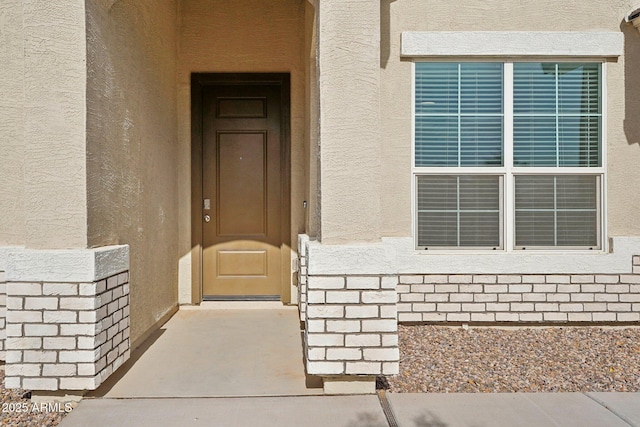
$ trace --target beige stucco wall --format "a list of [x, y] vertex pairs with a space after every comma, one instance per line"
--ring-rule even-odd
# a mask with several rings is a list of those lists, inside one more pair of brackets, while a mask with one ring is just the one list
[[318, 5], [318, 67], [320, 98], [320, 207], [321, 239], [323, 243], [332, 244], [375, 241], [380, 238], [381, 214], [380, 171], [381, 167], [380, 124], [380, 103], [379, 40], [380, 0], [336, 0], [332, 1], [320, 1]]
[[291, 227], [292, 241], [296, 242], [297, 234], [304, 230], [305, 218], [302, 204], [305, 193], [304, 149], [305, 127], [305, 68], [303, 51], [304, 47], [305, 1], [297, 0], [283, 0], [266, 2], [259, 0], [239, 0], [231, 2], [222, 0], [180, 0], [179, 6], [178, 95], [179, 151], [178, 155], [179, 229], [180, 236], [179, 249], [181, 257], [180, 270], [180, 303], [191, 302], [191, 150], [191, 138], [190, 73], [196, 72], [291, 72]]
[[318, 117], [319, 113], [319, 90], [317, 58], [317, 29], [318, 31], [316, 5], [306, 1], [305, 6], [305, 40], [303, 58], [305, 62], [306, 89], [305, 102], [305, 125], [304, 164], [305, 178], [304, 182], [305, 192], [305, 199], [308, 203], [307, 207], [305, 231], [311, 237], [318, 237], [320, 233], [320, 209], [319, 202], [320, 186], [318, 174], [319, 164], [319, 149], [318, 145], [319, 131]]
[[3, 93], [0, 103], [0, 136], [3, 157], [0, 168], [0, 210], [0, 245], [16, 245], [34, 248], [69, 248], [86, 246], [85, 133], [85, 87], [86, 79], [85, 60], [86, 56], [84, 8], [84, 0], [62, 0], [48, 3], [46, 8], [39, 2], [26, 2], [7, 0], [0, 5], [1, 38], [0, 59], [2, 70], [0, 83]]
[[176, 44], [177, 4], [168, 0], [123, 0], [117, 1], [87, 0], [87, 161], [88, 243], [90, 247], [118, 244], [130, 244], [130, 261], [131, 337], [134, 342], [177, 303], [178, 231], [177, 165], [176, 160], [178, 154], [176, 108]]
[[607, 64], [607, 95], [608, 99], [607, 120], [607, 211], [609, 236], [640, 236], [640, 224], [637, 214], [640, 210], [640, 121], [640, 71], [640, 34], [622, 21], [633, 5], [631, 1], [569, 0], [559, 2], [554, 0], [518, 1], [490, 0], [465, 0], [455, 4], [434, 0], [382, 0], [381, 5], [381, 118], [383, 163], [381, 176], [382, 186], [382, 229], [385, 236], [411, 236], [411, 195], [410, 190], [411, 168], [411, 62], [400, 60], [400, 35], [402, 31], [622, 31], [625, 36], [625, 55], [618, 60]]
[[7, 0], [0, 3], [0, 63], [3, 64], [0, 74], [0, 85], [4, 94], [0, 99], [0, 136], [2, 156], [0, 163], [0, 218], [0, 246], [7, 245], [25, 245], [25, 230], [23, 192], [24, 140], [24, 98], [23, 94], [24, 74], [24, 37], [22, 21], [22, 0]]

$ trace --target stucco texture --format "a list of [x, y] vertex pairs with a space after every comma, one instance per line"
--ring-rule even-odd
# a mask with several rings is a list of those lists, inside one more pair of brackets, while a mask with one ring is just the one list
[[174, 1], [162, 0], [141, 1], [131, 0], [110, 1], [88, 0], [87, 5], [87, 161], [88, 241], [89, 248], [123, 243], [130, 245], [131, 323], [131, 338], [134, 342], [177, 304], [178, 233], [177, 160], [178, 154], [176, 108], [176, 45], [177, 6]]
[[640, 162], [640, 126], [637, 119], [640, 115], [640, 33], [622, 21], [633, 6], [632, 1], [569, 0], [560, 2], [553, 0], [527, 1], [467, 0], [453, 4], [435, 0], [382, 0], [381, 5], [381, 62], [381, 146], [383, 162], [381, 167], [382, 205], [382, 235], [387, 236], [411, 236], [411, 61], [400, 59], [400, 34], [406, 31], [623, 31], [625, 39], [625, 54], [617, 60], [607, 63], [607, 104], [606, 117], [607, 159], [607, 223], [609, 236], [640, 236], [640, 222], [637, 215], [640, 210], [640, 174], [637, 169]]
[[318, 7], [319, 34], [318, 39], [318, 53], [320, 96], [320, 161], [321, 239], [323, 243], [332, 244], [377, 241], [381, 235], [381, 167], [379, 39], [380, 5], [378, 0], [358, 0], [354, 1], [320, 1]]
[[[303, 204], [306, 189], [304, 148], [305, 132], [305, 57], [303, 53], [305, 38], [305, 13], [306, 1], [294, 0], [283, 0], [267, 2], [259, 0], [242, 0], [230, 2], [222, 0], [180, 0], [179, 5], [178, 95], [178, 123], [179, 149], [178, 158], [180, 255], [188, 258], [191, 250], [191, 126], [190, 81], [191, 73], [289, 72], [291, 77], [291, 241], [297, 241], [297, 234], [304, 231], [305, 215]], [[181, 264], [180, 279], [180, 302], [190, 302], [191, 274], [189, 261]]]
[[24, 136], [23, 118], [24, 114], [23, 80], [24, 64], [24, 39], [22, 23], [22, 0], [8, 0], [0, 3], [0, 61], [3, 65], [0, 75], [0, 85], [3, 89], [3, 95], [0, 99], [0, 136], [2, 155], [0, 166], [0, 221], [0, 246], [7, 245], [24, 245], [25, 237], [24, 207], [23, 198]]
[[43, 4], [39, 2], [8, 0], [0, 5], [1, 38], [0, 59], [3, 68], [0, 83], [3, 90], [3, 99], [0, 103], [1, 122], [0, 131], [3, 159], [0, 169], [0, 204], [2, 211], [0, 218], [0, 244], [45, 248], [86, 247], [85, 120], [86, 54], [84, 0], [62, 0]]
[[317, 59], [317, 17], [316, 8], [309, 2], [305, 2], [305, 34], [303, 59], [305, 63], [306, 88], [305, 133], [304, 155], [305, 165], [305, 177], [304, 181], [305, 187], [305, 199], [308, 203], [306, 218], [306, 223], [304, 229], [307, 235], [315, 237], [319, 235], [320, 221], [320, 214], [319, 197], [320, 191], [318, 174], [319, 166], [319, 153], [318, 148], [319, 128], [317, 119], [319, 108], [319, 92]]

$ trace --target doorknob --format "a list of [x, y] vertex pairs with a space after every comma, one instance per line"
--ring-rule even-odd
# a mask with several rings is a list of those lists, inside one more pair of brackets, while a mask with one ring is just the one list
[[212, 218], [208, 215], [204, 215], [204, 221], [207, 223], [209, 223], [211, 219]]

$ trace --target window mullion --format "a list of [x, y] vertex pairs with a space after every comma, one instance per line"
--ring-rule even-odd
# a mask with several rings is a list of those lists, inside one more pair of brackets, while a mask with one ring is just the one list
[[556, 158], [556, 167], [560, 167], [559, 159], [560, 155], [559, 154], [559, 136], [560, 132], [559, 113], [559, 65], [555, 63], [555, 124], [556, 130], [555, 128]]
[[411, 135], [411, 188], [412, 200], [411, 223], [412, 230], [411, 231], [416, 247], [418, 242], [417, 205], [418, 201], [417, 186], [416, 182], [417, 178], [415, 173], [416, 167], [416, 158], [415, 154], [416, 148], [416, 105], [416, 63], [412, 61], [411, 66], [411, 114], [412, 118]]
[[512, 172], [513, 166], [513, 155], [514, 151], [513, 146], [514, 115], [513, 108], [514, 101], [513, 62], [506, 62], [504, 65], [504, 80], [503, 84], [504, 108], [503, 160], [505, 171], [504, 184], [503, 217], [504, 243], [506, 250], [512, 250], [514, 246], [515, 210], [514, 185]]
[[557, 180], [557, 176], [553, 176], [553, 210], [554, 242], [554, 246], [558, 245], [558, 203], [557, 184], [558, 186]]
[[606, 64], [600, 64], [600, 71], [598, 88], [600, 97], [600, 102], [599, 111], [601, 115], [600, 124], [600, 133], [598, 149], [599, 162], [598, 166], [604, 170], [600, 176], [599, 195], [598, 206], [600, 210], [600, 215], [598, 219], [598, 241], [599, 247], [608, 250], [608, 240], [604, 238], [607, 234], [607, 195], [606, 191], [607, 185], [607, 176], [604, 172], [605, 165], [607, 164], [607, 146], [606, 142], [607, 138], [607, 123], [606, 116], [608, 100], [607, 99], [607, 92], [602, 85], [607, 81], [607, 68]]
[[461, 165], [461, 105], [461, 94], [462, 86], [461, 65], [463, 64], [458, 64], [458, 90], [457, 97], [458, 95], [457, 110], [457, 115], [458, 115], [457, 119], [458, 123], [457, 124], [458, 136], [457, 134], [458, 139], [457, 144], [458, 142], [457, 153], [457, 166], [460, 167]]
[[460, 177], [459, 174], [456, 178], [456, 190], [457, 194], [456, 201], [456, 209], [457, 231], [457, 246], [460, 247], [461, 234], [460, 225], [460, 199], [461, 195], [460, 190]]

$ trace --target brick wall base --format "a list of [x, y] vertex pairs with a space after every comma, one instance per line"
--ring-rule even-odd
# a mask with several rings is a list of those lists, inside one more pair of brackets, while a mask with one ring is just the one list
[[17, 249], [9, 254], [6, 272], [0, 274], [0, 303], [0, 326], [3, 322], [6, 309], [6, 325], [0, 332], [2, 347], [5, 351], [5, 384], [7, 388], [22, 388], [36, 391], [79, 391], [94, 390], [129, 358], [130, 351], [128, 246], [115, 246], [106, 248], [48, 251]]
[[307, 370], [309, 374], [331, 378], [334, 383], [336, 376], [356, 376], [369, 377], [381, 374], [397, 374], [399, 367], [399, 357], [397, 327], [396, 288], [398, 281], [398, 276], [332, 275], [308, 275], [308, 260], [306, 246], [309, 240], [305, 237], [299, 240], [299, 301], [301, 320], [305, 321], [304, 341]]
[[305, 326], [305, 335], [307, 366], [308, 373], [323, 376], [397, 374], [399, 355], [397, 331], [396, 294], [397, 277], [359, 276], [309, 276], [307, 284], [307, 318]]
[[634, 256], [629, 270], [631, 274], [501, 275], [404, 275], [399, 277], [398, 294], [398, 321], [403, 322], [468, 322], [559, 323], [574, 322], [607, 323], [640, 322], [640, 256]]
[[94, 390], [116, 369], [129, 358], [129, 291], [128, 272], [123, 272], [100, 281], [89, 283], [10, 283], [7, 289], [7, 327], [5, 385], [9, 388], [21, 388], [33, 390]]
[[[393, 258], [394, 251], [380, 252], [388, 255], [374, 254], [380, 247], [372, 246], [370, 257], [360, 246], [338, 248], [329, 246], [323, 251], [305, 235], [300, 235], [298, 243], [299, 265], [298, 275], [300, 318], [305, 324], [305, 354], [308, 373], [332, 378], [398, 373], [397, 322], [440, 323], [463, 323], [560, 324], [575, 323], [596, 324], [613, 323], [624, 324], [640, 322], [640, 256], [629, 255], [628, 271], [623, 262], [606, 264], [600, 256], [600, 265], [609, 265], [627, 273], [605, 274], [390, 274], [394, 267], [387, 261]], [[361, 264], [353, 266], [341, 259], [334, 259], [340, 254], [352, 261], [372, 264], [371, 259], [380, 259], [379, 270], [366, 275]], [[326, 258], [318, 260], [318, 252]]]

